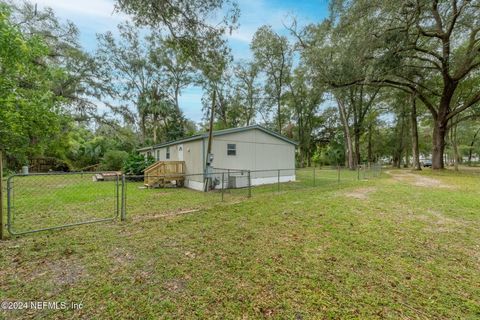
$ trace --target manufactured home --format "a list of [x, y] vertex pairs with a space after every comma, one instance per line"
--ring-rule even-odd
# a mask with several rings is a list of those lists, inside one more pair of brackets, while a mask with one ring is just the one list
[[[250, 171], [250, 177], [251, 185], [258, 185], [279, 182], [295, 181], [295, 150], [297, 143], [282, 135], [258, 125], [214, 131], [212, 135], [212, 150], [213, 160], [211, 164], [216, 172], [228, 170], [237, 174], [229, 176], [229, 184], [235, 184], [234, 177], [245, 174], [241, 171]], [[185, 176], [183, 183], [186, 187], [198, 190], [203, 190], [203, 185], [206, 172], [206, 163], [208, 139], [208, 132], [190, 137], [139, 149], [138, 151], [146, 157], [151, 155], [157, 161], [168, 163], [181, 163]], [[237, 184], [245, 183], [246, 179], [237, 179]]]

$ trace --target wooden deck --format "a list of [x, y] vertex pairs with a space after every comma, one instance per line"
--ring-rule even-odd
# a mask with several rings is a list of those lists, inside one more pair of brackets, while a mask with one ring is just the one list
[[164, 187], [166, 185], [175, 181], [176, 185], [183, 186], [185, 177], [184, 178], [185, 170], [185, 161], [158, 161], [145, 169], [144, 174], [144, 184], [149, 188], [160, 187]]

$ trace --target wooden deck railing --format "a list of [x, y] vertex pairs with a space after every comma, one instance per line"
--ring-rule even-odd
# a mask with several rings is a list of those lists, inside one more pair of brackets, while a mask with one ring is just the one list
[[145, 186], [150, 187], [163, 186], [168, 183], [175, 180], [178, 184], [183, 185], [185, 170], [185, 161], [159, 161], [144, 169], [144, 182]]

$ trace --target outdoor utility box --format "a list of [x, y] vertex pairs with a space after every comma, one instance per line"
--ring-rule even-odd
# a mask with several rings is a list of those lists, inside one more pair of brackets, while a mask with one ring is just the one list
[[228, 188], [231, 189], [248, 187], [248, 177], [243, 171], [240, 173], [230, 174], [228, 177]]
[[229, 176], [228, 179], [228, 189], [233, 189], [237, 188], [237, 176]]
[[211, 165], [212, 164], [214, 159], [214, 156], [211, 152], [209, 155], [208, 153], [208, 158], [207, 165]]

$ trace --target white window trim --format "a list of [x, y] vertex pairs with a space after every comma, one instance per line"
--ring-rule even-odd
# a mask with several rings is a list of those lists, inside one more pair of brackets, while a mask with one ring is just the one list
[[[227, 156], [235, 156], [237, 155], [237, 151], [236, 144], [231, 143], [233, 144], [228, 143], [227, 146]], [[232, 154], [229, 154], [229, 151], [233, 151], [236, 153]], [[234, 146], [234, 148], [229, 148], [229, 146]]]

